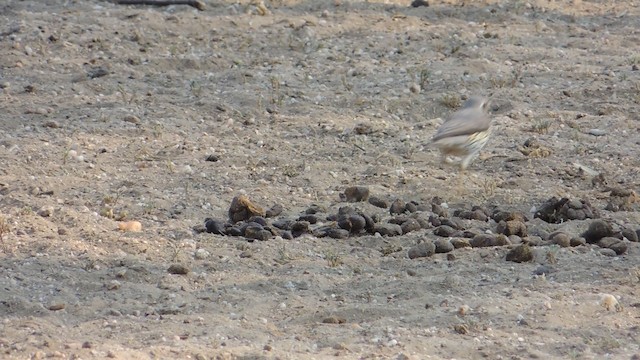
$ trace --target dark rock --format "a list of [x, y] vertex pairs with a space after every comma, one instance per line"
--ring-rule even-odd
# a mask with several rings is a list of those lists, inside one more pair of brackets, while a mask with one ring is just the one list
[[529, 236], [527, 237], [522, 239], [524, 243], [529, 245], [532, 246], [542, 246], [546, 243], [541, 237], [537, 236]]
[[521, 237], [517, 235], [509, 235], [508, 238], [509, 242], [513, 245], [517, 245], [523, 243], [523, 241]]
[[587, 230], [581, 235], [586, 239], [587, 243], [597, 243], [601, 238], [605, 237], [609, 237], [613, 235], [613, 230], [610, 224], [602, 220], [597, 219], [591, 222]]
[[508, 245], [509, 241], [507, 237], [503, 235], [498, 235], [498, 236], [491, 234], [478, 234], [471, 239], [470, 243], [472, 247], [487, 247]]
[[205, 221], [206, 232], [216, 234], [222, 235], [226, 235], [225, 226], [223, 221], [207, 218]]
[[408, 255], [409, 259], [414, 259], [424, 257], [428, 257], [432, 256], [435, 252], [436, 248], [434, 244], [430, 242], [423, 242], [413, 247], [408, 250]]
[[232, 223], [236, 223], [240, 221], [246, 220], [254, 216], [265, 216], [265, 211], [261, 207], [256, 205], [251, 202], [247, 196], [243, 195], [239, 195], [234, 197], [231, 204], [228, 212], [229, 214], [229, 218]]
[[315, 224], [318, 222], [318, 218], [316, 215], [308, 214], [303, 214], [305, 215], [301, 215], [298, 219], [298, 221], [306, 221], [310, 223], [311, 224]]
[[570, 220], [582, 220], [588, 218], [594, 218], [598, 216], [595, 211], [591, 206], [589, 202], [585, 200], [571, 200], [567, 198], [557, 199], [556, 197], [552, 197], [542, 204], [533, 216], [549, 223], [561, 223]]
[[438, 204], [432, 204], [432, 208], [431, 211], [438, 216], [442, 218], [446, 218], [449, 216], [448, 213], [447, 209], [445, 209], [442, 205]]
[[497, 222], [506, 221], [504, 222], [513, 221], [517, 221], [524, 222], [528, 221], [528, 219], [522, 212], [514, 211], [504, 211], [498, 209], [498, 210], [494, 211], [494, 212], [491, 217], [492, 218]]
[[311, 204], [310, 207], [305, 210], [305, 214], [314, 214], [326, 212], [326, 208], [316, 204]]
[[171, 274], [182, 275], [186, 275], [190, 272], [189, 268], [183, 265], [179, 264], [171, 264], [167, 271]]
[[227, 235], [234, 236], [243, 236], [244, 228], [240, 226], [234, 226], [227, 229], [226, 230]]
[[567, 247], [571, 246], [571, 237], [569, 234], [559, 231], [558, 231], [551, 233], [549, 236], [549, 241], [550, 241], [554, 244], [558, 245], [561, 247]]
[[581, 246], [586, 244], [586, 239], [582, 237], [574, 237], [570, 239], [570, 246], [572, 247]]
[[372, 217], [365, 214], [360, 214], [365, 220], [365, 231], [372, 234], [375, 233], [375, 222], [373, 218]]
[[351, 233], [356, 234], [360, 233], [361, 232], [365, 229], [366, 225], [366, 220], [362, 215], [354, 214], [355, 215], [350, 215], [348, 218], [351, 224], [351, 229], [349, 229]]
[[302, 235], [306, 233], [310, 233], [310, 228], [309, 230], [310, 223], [306, 221], [297, 221], [292, 225], [291, 230], [291, 232], [294, 238]]
[[454, 250], [455, 248], [453, 244], [447, 239], [438, 239], [434, 241], [435, 248], [435, 252], [438, 253], [448, 253]]
[[455, 249], [470, 247], [471, 247], [471, 243], [470, 243], [469, 239], [465, 238], [452, 238], [450, 241], [452, 245], [453, 245]]
[[334, 228], [327, 229], [326, 236], [335, 239], [345, 239], [349, 237], [349, 231], [344, 229]]
[[455, 261], [456, 259], [456, 258], [455, 254], [451, 253], [448, 253], [446, 257], [448, 261]]
[[268, 224], [265, 218], [260, 216], [252, 216], [252, 217], [248, 219], [249, 224], [250, 223], [252, 222], [262, 225], [260, 226], [266, 227]]
[[453, 229], [460, 230], [464, 229], [464, 225], [461, 219], [460, 219], [456, 217], [451, 217], [453, 218], [443, 218], [441, 219], [441, 223], [442, 225], [446, 225], [452, 227]]
[[368, 187], [364, 186], [352, 186], [345, 189], [344, 194], [347, 202], [358, 202], [367, 201], [370, 195], [370, 191]]
[[380, 233], [380, 235], [385, 236], [395, 236], [402, 235], [402, 229], [400, 225], [388, 223], [383, 223], [385, 224], [376, 224], [374, 228], [374, 232]]
[[626, 242], [613, 237], [604, 237], [597, 242], [598, 246], [604, 248], [608, 248], [614, 251], [618, 255], [624, 254], [627, 250], [627, 244]]
[[277, 228], [283, 230], [291, 230], [292, 227], [295, 222], [295, 220], [287, 219], [280, 219], [273, 222], [272, 225]]
[[390, 209], [390, 214], [393, 215], [400, 214], [404, 213], [406, 204], [402, 201], [399, 199], [397, 199], [391, 204]]
[[628, 240], [632, 242], [638, 242], [639, 240], [638, 233], [637, 235], [636, 231], [626, 228], [621, 231], [621, 235]]
[[526, 244], [522, 244], [517, 246], [508, 252], [506, 256], [506, 260], [519, 263], [533, 261], [533, 253], [530, 247]]
[[428, 229], [432, 227], [432, 226], [428, 218], [426, 218], [423, 216], [419, 216], [415, 218], [418, 223], [420, 224], [421, 228], [426, 229]]
[[287, 240], [291, 240], [293, 239], [293, 235], [292, 235], [291, 231], [287, 230], [283, 231], [282, 230], [281, 236], [282, 238]]
[[351, 215], [356, 213], [356, 211], [353, 207], [349, 206], [343, 206], [338, 209], [338, 214], [341, 215]]
[[517, 220], [511, 220], [507, 221], [501, 220], [498, 224], [496, 231], [499, 233], [507, 236], [512, 235], [517, 235], [521, 237], [527, 237], [527, 228], [525, 223], [521, 221]]
[[419, 230], [422, 228], [420, 224], [417, 220], [413, 219], [408, 219], [408, 220], [403, 223], [402, 223], [401, 227], [403, 235], [404, 234], [406, 234], [410, 232]]
[[538, 276], [545, 275], [549, 274], [556, 271], [556, 270], [551, 267], [552, 266], [544, 265], [539, 265], [533, 272], [533, 274]]
[[437, 236], [445, 237], [449, 237], [453, 236], [456, 232], [456, 230], [450, 226], [446, 225], [441, 225], [434, 229], [433, 233]]
[[429, 6], [429, 2], [425, 0], [414, 0], [411, 2], [411, 6], [415, 8], [420, 7], [427, 7]]
[[272, 218], [276, 217], [282, 213], [283, 211], [284, 210], [282, 205], [278, 204], [274, 204], [272, 207], [265, 212], [265, 216], [268, 218]]
[[465, 238], [472, 238], [477, 235], [479, 234], [483, 234], [484, 232], [478, 229], [470, 229], [466, 230], [463, 230], [460, 235]]
[[600, 249], [599, 253], [605, 256], [614, 257], [616, 257], [618, 254], [613, 250], [609, 248], [603, 248], [601, 249]]
[[368, 200], [369, 203], [374, 206], [380, 208], [385, 208], [389, 207], [389, 205], [388, 201], [387, 201], [375, 196], [370, 196]]
[[260, 224], [254, 223], [254, 225], [250, 225], [246, 227], [244, 232], [244, 236], [249, 239], [253, 239], [262, 241], [266, 241], [272, 237], [272, 233], [268, 230], [264, 229]]
[[432, 227], [437, 227], [442, 225], [440, 218], [437, 215], [433, 215], [429, 217], [429, 221]]
[[417, 212], [417, 204], [414, 202], [408, 202], [405, 206], [405, 212], [413, 213]]

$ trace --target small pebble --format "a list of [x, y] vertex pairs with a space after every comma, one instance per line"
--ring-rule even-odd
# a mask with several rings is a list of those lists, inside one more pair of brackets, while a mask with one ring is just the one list
[[171, 274], [182, 275], [186, 275], [190, 272], [189, 268], [183, 265], [179, 264], [172, 264], [168, 269], [167, 271]]

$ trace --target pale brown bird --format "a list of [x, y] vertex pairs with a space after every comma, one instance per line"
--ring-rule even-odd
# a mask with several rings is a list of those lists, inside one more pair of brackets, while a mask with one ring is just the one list
[[443, 162], [448, 162], [446, 157], [451, 155], [462, 157], [460, 164], [461, 169], [464, 171], [485, 145], [489, 139], [491, 132], [491, 120], [485, 111], [488, 101], [482, 97], [471, 97], [466, 101], [461, 109], [453, 114], [449, 119], [442, 124], [432, 139], [430, 145], [438, 147], [442, 154]]

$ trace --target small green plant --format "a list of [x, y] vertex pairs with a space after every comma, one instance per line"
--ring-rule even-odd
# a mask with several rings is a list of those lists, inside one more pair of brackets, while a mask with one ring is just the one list
[[5, 217], [4, 216], [0, 216], [0, 244], [3, 248], [5, 253], [9, 252], [8, 251], [7, 247], [4, 241], [6, 235], [10, 233], [11, 230], [9, 225]]
[[429, 79], [431, 75], [431, 72], [427, 69], [423, 69], [420, 71], [419, 78], [419, 84], [422, 89], [425, 89], [429, 82]]
[[293, 258], [289, 253], [286, 248], [286, 244], [283, 244], [282, 247], [278, 248], [278, 251], [277, 256], [274, 260], [281, 265], [288, 264]]

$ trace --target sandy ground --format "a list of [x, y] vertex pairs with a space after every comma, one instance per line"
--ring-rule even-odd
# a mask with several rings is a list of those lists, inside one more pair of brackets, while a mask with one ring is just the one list
[[[183, 5], [162, 8], [125, 6], [94, 0], [7, 0], [0, 5], [0, 357], [8, 359], [50, 358], [181, 359], [634, 359], [640, 358], [640, 246], [624, 239], [628, 251], [617, 257], [592, 244], [574, 247], [536, 246], [532, 262], [517, 263], [504, 260], [514, 245], [457, 249], [450, 253], [410, 260], [406, 252], [418, 243], [438, 239], [429, 228], [399, 236], [361, 235], [339, 240], [306, 235], [288, 241], [278, 236], [264, 242], [198, 232], [206, 217], [225, 219], [232, 198], [241, 193], [265, 208], [281, 203], [284, 217], [296, 218], [314, 203], [334, 213], [341, 206], [340, 195], [347, 186], [366, 185], [377, 198], [428, 203], [438, 195], [452, 212], [476, 205], [528, 214], [552, 196], [587, 200], [615, 230], [640, 228], [639, 208], [632, 200], [623, 211], [606, 210], [612, 186], [638, 192], [640, 161], [640, 8], [632, 1], [467, 1], [463, 3], [431, 1], [430, 7], [410, 7], [409, 2], [281, 1], [259, 4], [208, 1], [204, 12]], [[438, 153], [424, 145], [462, 99], [474, 94], [491, 97], [495, 134], [460, 186], [456, 168], [440, 163]], [[593, 220], [548, 224], [528, 216], [528, 234], [546, 234], [558, 228], [578, 237]], [[386, 221], [390, 211], [363, 202], [350, 205]], [[497, 222], [464, 221], [465, 228], [495, 233]], [[140, 221], [142, 232], [118, 231], [119, 219]], [[186, 276], [167, 272], [172, 263], [188, 267]], [[607, 309], [602, 299], [620, 303]], [[540, 147], [523, 149], [527, 140]]]

